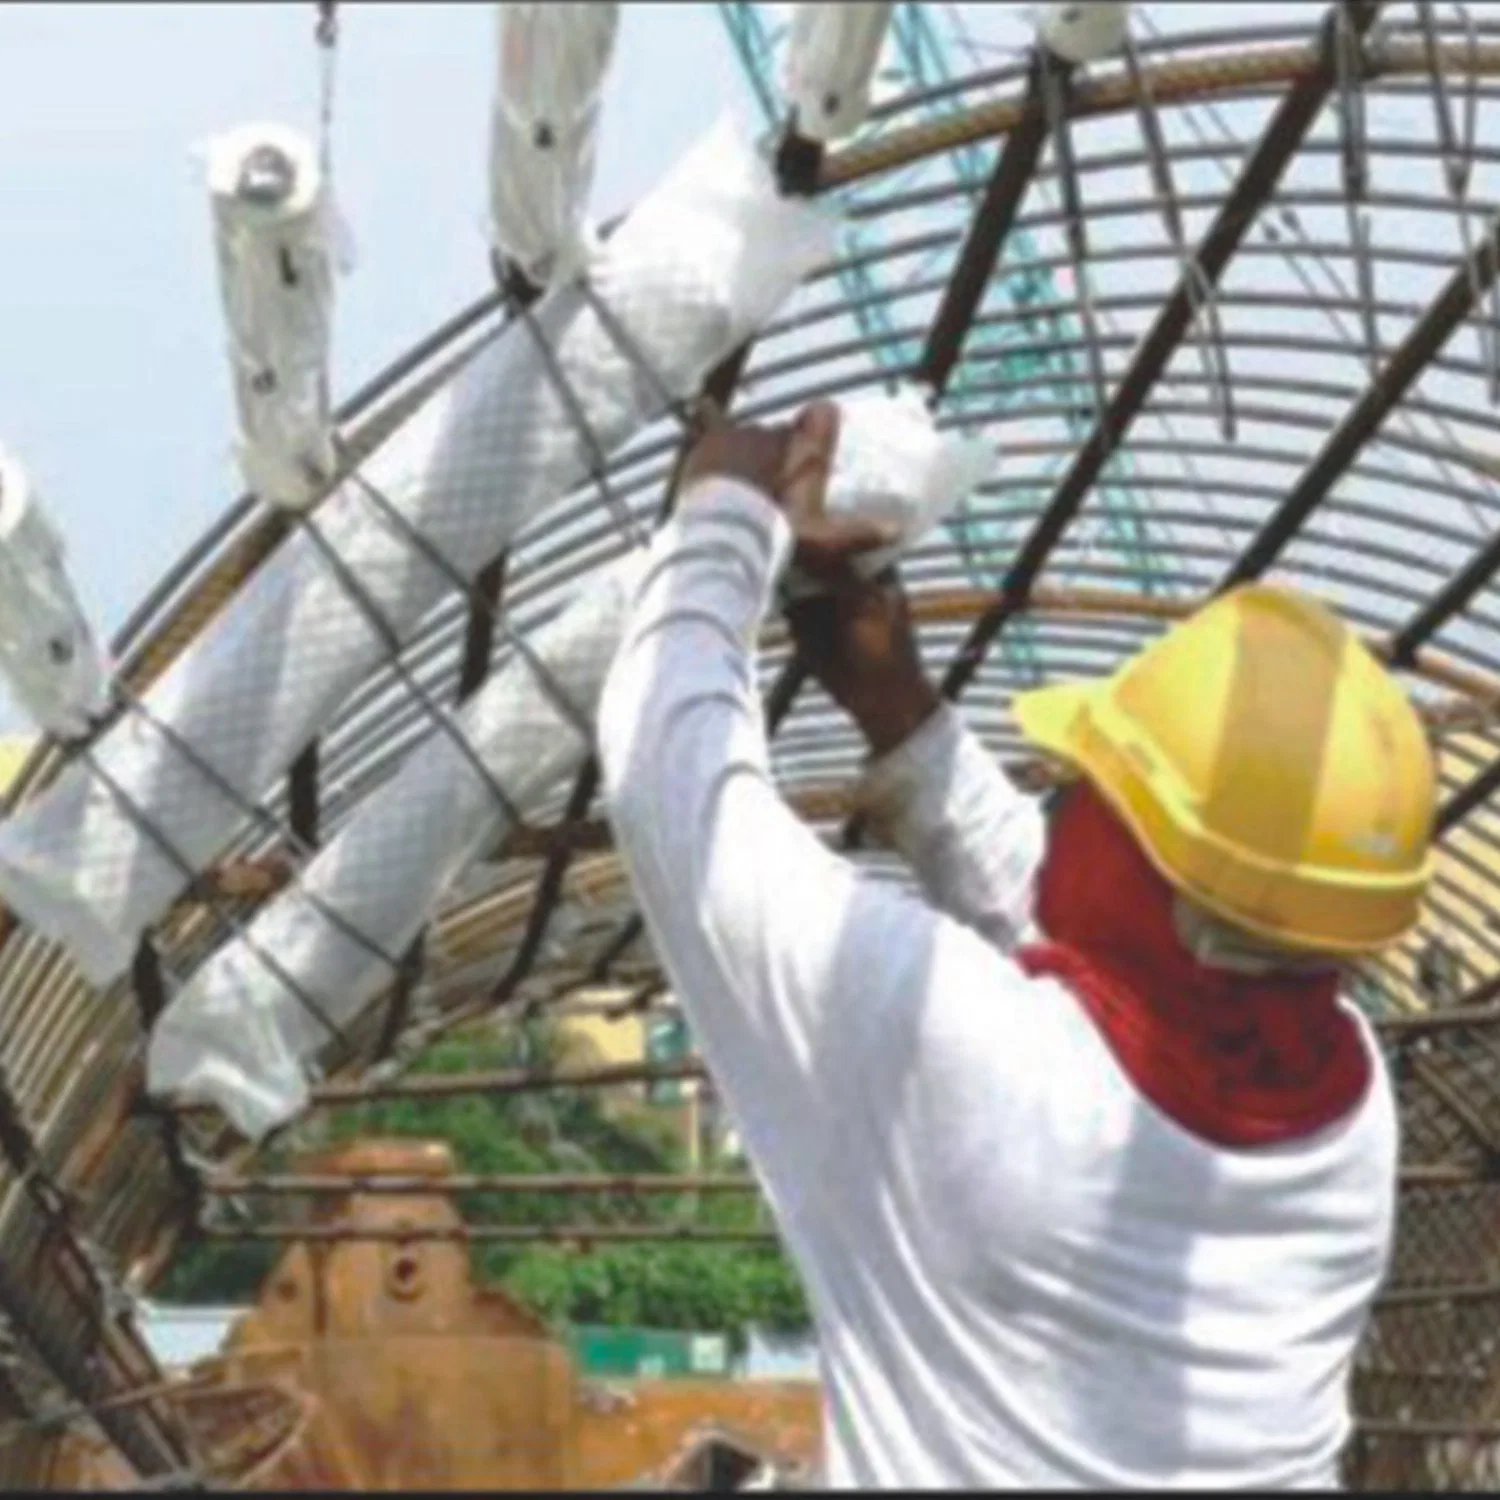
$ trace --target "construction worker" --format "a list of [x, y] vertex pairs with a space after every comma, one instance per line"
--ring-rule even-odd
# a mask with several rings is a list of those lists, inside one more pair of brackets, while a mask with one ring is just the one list
[[[815, 405], [790, 429], [729, 428], [707, 435], [689, 460], [679, 511], [659, 536], [600, 706], [601, 753], [613, 827], [659, 956], [752, 1157], [809, 1295], [825, 1383], [825, 1480], [834, 1487], [1336, 1487], [1351, 1364], [1391, 1250], [1397, 1139], [1393, 1094], [1370, 1028], [1337, 994], [1344, 965], [1395, 940], [1413, 922], [1428, 876], [1435, 773], [1419, 719], [1398, 686], [1334, 617], [1304, 597], [1255, 585], [1222, 596], [1101, 682], [1045, 688], [1018, 700], [1022, 730], [1073, 776], [1048, 814], [1016, 789], [926, 679], [898, 589], [857, 580], [850, 560], [887, 537], [822, 509], [837, 409]], [[755, 671], [757, 636], [792, 556], [831, 590], [792, 617], [798, 646], [874, 752], [859, 795], [877, 828], [910, 862], [925, 896], [857, 870], [796, 818], [774, 789]]]

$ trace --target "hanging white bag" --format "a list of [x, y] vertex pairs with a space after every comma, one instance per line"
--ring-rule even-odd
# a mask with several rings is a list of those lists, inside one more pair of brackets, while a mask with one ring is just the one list
[[586, 214], [593, 177], [601, 91], [618, 29], [619, 5], [606, 3], [511, 3], [498, 5], [497, 79], [492, 114], [489, 170], [492, 241], [501, 258], [515, 263], [533, 285], [544, 286], [574, 270], [583, 260], [587, 241]]
[[65, 548], [21, 464], [8, 453], [0, 452], [0, 667], [16, 702], [39, 727], [65, 739], [81, 736], [109, 704], [109, 671], [97, 637], [81, 606], [67, 567]]
[[847, 3], [819, 3], [815, 1], [794, 6], [784, 65], [784, 84], [799, 134], [824, 143], [851, 134], [866, 120], [871, 104], [871, 89], [895, 4], [851, 0]]
[[1129, 27], [1129, 4], [1114, 0], [1054, 0], [1040, 6], [1037, 13], [1036, 30], [1038, 41], [1049, 51], [1066, 62], [1077, 65], [1100, 60], [1117, 52], [1123, 47]]
[[[89, 980], [102, 985], [127, 970], [143, 930], [162, 916], [190, 880], [251, 822], [246, 806], [263, 797], [388, 653], [387, 633], [403, 643], [453, 583], [410, 539], [410, 527], [467, 579], [502, 551], [523, 526], [587, 480], [595, 452], [556, 381], [567, 381], [600, 449], [609, 454], [665, 412], [667, 399], [693, 396], [707, 373], [773, 316], [803, 277], [834, 251], [839, 220], [827, 209], [779, 195], [769, 165], [726, 124], [719, 125], [622, 222], [589, 265], [592, 293], [629, 336], [623, 348], [578, 285], [558, 286], [467, 365], [303, 523], [320, 535], [295, 534], [270, 558], [144, 697], [151, 718], [129, 712], [95, 746], [97, 768], [78, 762], [0, 826], [0, 898], [34, 928], [66, 945]], [[378, 610], [385, 628], [373, 627], [365, 605]]]
[[335, 466], [329, 373], [334, 285], [333, 216], [323, 175], [312, 147], [297, 133], [275, 124], [250, 124], [210, 142], [206, 155], [215, 245], [240, 433], [238, 456], [248, 488], [267, 503], [296, 510], [308, 507], [326, 488]]

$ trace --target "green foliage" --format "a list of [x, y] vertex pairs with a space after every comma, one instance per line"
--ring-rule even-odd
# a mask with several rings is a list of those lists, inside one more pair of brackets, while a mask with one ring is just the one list
[[808, 1324], [800, 1286], [783, 1254], [774, 1248], [667, 1244], [605, 1246], [587, 1256], [571, 1256], [553, 1248], [534, 1249], [515, 1259], [503, 1279], [508, 1286], [550, 1321], [722, 1332], [730, 1337], [732, 1349], [742, 1350], [746, 1327], [751, 1324], [797, 1332]]
[[[776, 1246], [647, 1242], [607, 1243], [582, 1253], [555, 1246], [475, 1245], [476, 1272], [482, 1281], [503, 1283], [550, 1321], [722, 1332], [739, 1348], [749, 1323], [791, 1333], [807, 1327], [808, 1317], [800, 1284], [784, 1253]], [[686, 1169], [672, 1125], [645, 1107], [607, 1110], [599, 1092], [576, 1091], [505, 1096], [470, 1095], [455, 1099], [377, 1101], [328, 1112], [320, 1130], [327, 1144], [370, 1135], [448, 1140], [460, 1171], [475, 1173], [669, 1173]], [[642, 1198], [603, 1195], [488, 1194], [466, 1194], [459, 1209], [474, 1224], [559, 1224], [646, 1223], [744, 1228], [770, 1225], [769, 1215], [754, 1195], [664, 1195]], [[281, 1246], [215, 1243], [185, 1246], [159, 1291], [176, 1301], [234, 1303], [252, 1299]], [[517, 1035], [454, 1038], [431, 1048], [412, 1071], [421, 1075], [555, 1064], [558, 1042], [547, 1029], [534, 1026]]]
[[239, 1305], [251, 1300], [274, 1264], [280, 1247], [264, 1242], [225, 1243], [221, 1242], [192, 1242], [179, 1252], [165, 1276], [155, 1291], [165, 1301], [190, 1304]]

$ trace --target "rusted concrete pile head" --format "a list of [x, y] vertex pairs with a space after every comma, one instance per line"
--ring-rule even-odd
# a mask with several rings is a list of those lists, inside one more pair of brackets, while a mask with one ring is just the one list
[[[1008, 699], [1038, 677], [1099, 674], [1225, 583], [1265, 575], [1308, 586], [1341, 609], [1402, 672], [1432, 729], [1443, 775], [1440, 873], [1421, 931], [1362, 978], [1400, 1081], [1405, 1159], [1397, 1261], [1359, 1375], [1351, 1482], [1460, 1489], [1500, 1480], [1500, 899], [1500, 593], [1496, 189], [1500, 24], [1489, 11], [1355, 3], [1288, 6], [1264, 25], [1223, 6], [1214, 30], [1188, 33], [1174, 6], [1154, 9], [1164, 33], [1063, 78], [1025, 58], [963, 78], [939, 99], [894, 100], [851, 146], [799, 157], [800, 187], [856, 203], [861, 234], [776, 324], [712, 375], [708, 393], [746, 413], [782, 417], [816, 394], [879, 386], [898, 367], [925, 380], [939, 413], [998, 445], [1003, 468], [969, 514], [911, 556], [905, 571], [933, 658], [996, 754], [1027, 773]], [[175, 976], [187, 975], [395, 770], [431, 712], [391, 662], [373, 672], [212, 870], [153, 932], [128, 982], [92, 989], [61, 950], [12, 921], [0, 938], [0, 1489], [55, 1482], [56, 1426], [79, 1412], [121, 1469], [151, 1480], [250, 1472], [311, 1430], [342, 1433], [307, 1463], [352, 1473], [378, 1449], [396, 1467], [476, 1464], [434, 1430], [419, 1454], [398, 1451], [397, 1419], [439, 1386], [452, 1395], [447, 1431], [499, 1430], [503, 1410], [586, 1432], [591, 1422], [550, 1345], [518, 1337], [511, 1385], [461, 1378], [484, 1302], [441, 1249], [327, 1243], [291, 1252], [252, 1321], [337, 1360], [353, 1341], [448, 1341], [420, 1388], [380, 1363], [342, 1371], [366, 1416], [351, 1415], [295, 1358], [201, 1399], [165, 1390], [130, 1305], [208, 1208], [205, 1174], [257, 1171], [242, 1142], [212, 1113], [146, 1107], [140, 1086], [142, 1042]], [[460, 1019], [575, 1004], [579, 990], [607, 981], [648, 1007], [664, 987], [598, 813], [591, 770], [435, 911], [424, 942], [327, 1062], [323, 1102], [389, 1089], [389, 1070]], [[547, 515], [479, 576], [485, 607], [454, 592], [405, 650], [438, 702], [472, 688], [622, 540], [618, 506], [649, 528], [684, 442], [675, 416], [613, 457], [606, 506], [596, 485]], [[285, 542], [293, 523], [242, 500], [232, 506], [139, 608], [116, 644], [127, 684], [146, 688]], [[832, 836], [863, 752], [850, 725], [815, 693], [775, 630], [764, 641], [780, 779], [790, 799]], [[517, 313], [501, 292], [480, 299], [345, 404], [345, 456], [357, 463]], [[239, 1452], [225, 1413], [253, 1387], [271, 1440], [264, 1453]], [[31, 759], [14, 796], [37, 796], [81, 750], [46, 742]], [[383, 1214], [413, 1214], [419, 1194], [367, 1205]], [[543, 1457], [519, 1452], [506, 1459], [541, 1483]], [[872, 235], [889, 278], [869, 283]]]
[[[412, 1192], [350, 1192], [322, 1201], [315, 1222], [346, 1237], [289, 1245], [265, 1282], [257, 1304], [233, 1325], [222, 1356], [201, 1362], [181, 1379], [170, 1404], [223, 1481], [254, 1489], [611, 1489], [642, 1481], [680, 1486], [761, 1472], [789, 1477], [808, 1472], [816, 1456], [820, 1402], [814, 1383], [645, 1380], [606, 1385], [583, 1378], [569, 1351], [541, 1321], [502, 1292], [476, 1286], [449, 1184], [452, 1154], [443, 1143], [371, 1141], [309, 1157], [302, 1172], [408, 1179]], [[55, 1471], [95, 1487], [116, 1487], [130, 1477], [107, 1443], [65, 1444]]]

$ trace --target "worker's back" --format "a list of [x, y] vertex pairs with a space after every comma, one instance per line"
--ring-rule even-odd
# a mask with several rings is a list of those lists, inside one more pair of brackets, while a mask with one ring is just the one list
[[[1335, 1008], [1336, 962], [1305, 942], [1288, 973], [1218, 977], [1181, 942], [1174, 890], [1083, 783], [1067, 791], [1047, 826], [952, 709], [939, 706], [884, 744], [859, 793], [872, 830], [902, 854], [924, 896], [902, 891], [833, 854], [791, 812], [774, 787], [751, 649], [793, 537], [756, 491], [727, 478], [703, 481], [659, 537], [599, 708], [599, 743], [612, 824], [655, 946], [772, 1203], [810, 1295], [825, 1367], [827, 1476], [837, 1486], [1323, 1487], [1332, 1481], [1348, 1426], [1346, 1377], [1390, 1248], [1396, 1141], [1390, 1088], [1367, 1030], [1352, 1031]], [[1409, 914], [1420, 879], [1402, 874], [1400, 912]], [[1073, 970], [1070, 985], [1029, 974]], [[1280, 687], [1263, 673], [1261, 702]], [[1209, 1141], [1275, 1142], [1227, 1149]]]
[[1366, 1031], [1376, 1070], [1362, 1104], [1337, 1124], [1286, 1145], [1227, 1151], [1189, 1134], [1137, 1092], [1074, 997], [1053, 979], [1030, 979], [993, 949], [967, 934], [941, 945], [936, 970], [908, 1029], [888, 1015], [879, 1030], [905, 1034], [899, 1046], [865, 1052], [863, 1103], [845, 1099], [819, 1175], [829, 1197], [790, 1214], [793, 1243], [811, 1276], [828, 1393], [828, 1481], [836, 1486], [944, 1485], [1329, 1487], [1348, 1431], [1347, 1372], [1386, 1260], [1392, 1224], [1396, 1129], [1388, 1079]]

